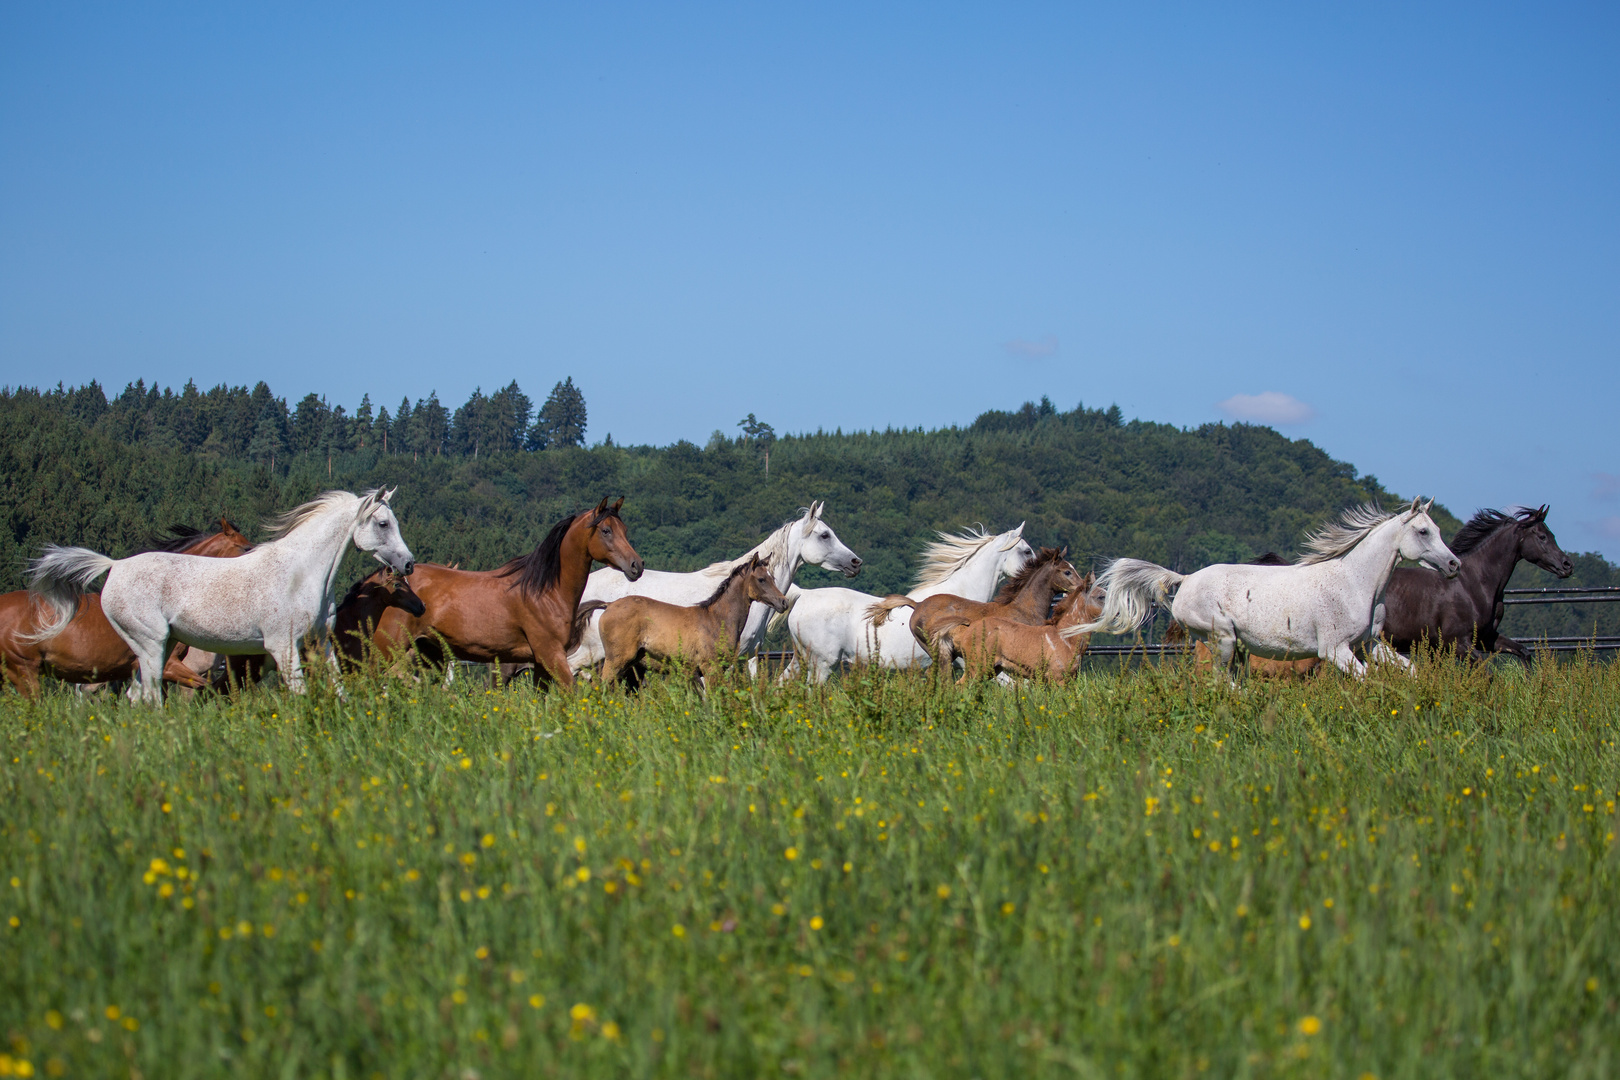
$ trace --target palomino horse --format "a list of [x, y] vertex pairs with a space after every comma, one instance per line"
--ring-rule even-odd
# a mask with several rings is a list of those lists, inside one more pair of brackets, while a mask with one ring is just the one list
[[[877, 663], [896, 669], [925, 666], [930, 662], [904, 622], [893, 618], [874, 628], [867, 612], [882, 598], [850, 589], [835, 587], [801, 590], [794, 586], [787, 590], [790, 606], [785, 618], [794, 646], [794, 656], [780, 678], [785, 681], [805, 672], [814, 682], [825, 682], [834, 668], [844, 663]], [[972, 530], [956, 535], [943, 533], [925, 548], [917, 585], [907, 594], [913, 602], [940, 593], [951, 593], [971, 599], [989, 600], [1001, 575], [1016, 575], [1035, 555], [1029, 544], [1022, 539], [1023, 525], [998, 535]]]
[[1409, 666], [1409, 661], [1377, 641], [1385, 620], [1384, 593], [1398, 558], [1409, 558], [1455, 578], [1461, 564], [1441, 539], [1424, 503], [1415, 498], [1408, 510], [1386, 513], [1370, 506], [1351, 509], [1307, 539], [1307, 554], [1296, 564], [1281, 566], [1217, 564], [1185, 576], [1143, 560], [1119, 559], [1110, 564], [1099, 580], [1107, 594], [1103, 612], [1096, 620], [1063, 631], [1070, 637], [1082, 632], [1131, 633], [1148, 618], [1154, 602], [1166, 603], [1169, 588], [1179, 585], [1170, 613], [1196, 636], [1210, 640], [1222, 662], [1235, 677], [1239, 649], [1270, 659], [1289, 660], [1314, 656], [1333, 661], [1343, 670], [1362, 677], [1367, 667], [1352, 651], [1362, 642], [1373, 641], [1373, 658]]
[[624, 597], [607, 606], [599, 623], [606, 656], [603, 669], [604, 684], [623, 678], [649, 658], [661, 668], [677, 661], [689, 664], [694, 680], [702, 685], [717, 663], [736, 656], [752, 603], [762, 604], [779, 613], [787, 608], [787, 599], [776, 584], [772, 568], [760, 555], [738, 564], [707, 599], [693, 606], [678, 606], [644, 596]]
[[340, 660], [351, 667], [359, 667], [366, 659], [366, 647], [383, 614], [391, 608], [397, 608], [412, 616], [425, 615], [425, 605], [413, 589], [408, 579], [385, 567], [373, 572], [353, 585], [336, 608], [333, 625], [333, 636]]
[[83, 548], [48, 547], [32, 568], [34, 586], [53, 610], [52, 634], [71, 619], [81, 590], [106, 573], [101, 603], [107, 619], [135, 653], [141, 666], [141, 696], [161, 706], [161, 661], [171, 640], [229, 655], [269, 653], [290, 690], [304, 690], [298, 647], [306, 634], [328, 635], [336, 611], [335, 580], [341, 558], [350, 543], [407, 575], [415, 564], [388, 503], [393, 491], [372, 490], [361, 495], [331, 490], [279, 517], [270, 525], [273, 539], [232, 560], [203, 559], [183, 554], [150, 552], [117, 561]]
[[[633, 583], [615, 567], [602, 567], [591, 574], [581, 603], [600, 601], [610, 603], [624, 596], [643, 595], [672, 604], [687, 605], [702, 602], [739, 565], [757, 555], [767, 562], [778, 590], [787, 590], [801, 567], [808, 564], [840, 572], [847, 578], [856, 577], [863, 561], [841, 541], [823, 519], [824, 502], [814, 502], [797, 517], [786, 522], [738, 559], [721, 561], [691, 573], [648, 570]], [[594, 611], [577, 648], [570, 654], [569, 663], [575, 673], [604, 659], [604, 651], [598, 627], [601, 616]], [[738, 645], [739, 652], [752, 653], [764, 637], [769, 613], [766, 604], [751, 606]]]
[[1003, 674], [1029, 678], [1064, 679], [1075, 674], [1090, 642], [1088, 633], [1066, 638], [1061, 631], [1097, 617], [1102, 612], [1102, 591], [1094, 585], [1091, 574], [1083, 583], [1058, 602], [1050, 619], [1041, 625], [1032, 625], [1003, 617], [984, 617], [968, 623], [953, 623], [940, 630], [941, 647], [948, 643], [954, 653], [963, 657], [966, 671], [957, 682]]
[[1495, 510], [1480, 510], [1458, 533], [1449, 547], [1463, 562], [1459, 575], [1450, 581], [1416, 568], [1396, 568], [1390, 580], [1386, 600], [1385, 636], [1397, 650], [1408, 653], [1416, 642], [1426, 639], [1432, 646], [1455, 647], [1461, 654], [1482, 660], [1496, 652], [1505, 652], [1528, 664], [1532, 656], [1519, 642], [1498, 633], [1504, 610], [1502, 596], [1518, 561], [1523, 559], [1560, 578], [1568, 578], [1575, 567], [1545, 524], [1547, 505], [1536, 510], [1522, 509], [1511, 516]]
[[[949, 638], [941, 636], [944, 630], [986, 618], [999, 618], [1026, 625], [1039, 626], [1047, 621], [1051, 614], [1053, 593], [1070, 593], [1082, 586], [1081, 578], [1066, 557], [1067, 548], [1042, 548], [1035, 559], [1006, 582], [993, 601], [979, 601], [948, 594], [937, 594], [916, 603], [909, 621], [910, 630], [920, 646], [935, 653], [934, 659], [942, 675], [950, 673], [956, 655]], [[895, 602], [893, 598], [874, 606], [874, 625], [878, 622], [880, 608], [884, 615]]]
[[[89, 593], [80, 598], [78, 611], [61, 632], [42, 640], [39, 635], [41, 618], [50, 619], [49, 610], [30, 592], [22, 590], [0, 596], [0, 668], [18, 692], [31, 699], [38, 696], [40, 674], [46, 674], [65, 682], [84, 685], [129, 678], [135, 672], [136, 656], [103, 615], [100, 594]], [[221, 517], [219, 531], [211, 533], [176, 525], [158, 550], [217, 558], [235, 558], [253, 547], [229, 521]], [[205, 674], [212, 659], [209, 653], [199, 671], [184, 644], [177, 646], [164, 668], [163, 679], [192, 689], [207, 686]]]
[[594, 560], [618, 567], [631, 582], [643, 574], [643, 563], [632, 546], [619, 513], [623, 498], [610, 506], [605, 498], [595, 509], [567, 517], [554, 526], [535, 551], [488, 572], [460, 571], [425, 563], [417, 567], [410, 584], [427, 608], [425, 614], [414, 617], [395, 607], [383, 613], [373, 639], [380, 651], [391, 654], [420, 645], [424, 657], [438, 651], [432, 646], [442, 640], [454, 659], [482, 663], [537, 663], [536, 676], [543, 672], [567, 688], [575, 683], [567, 652], [578, 640], [577, 610]]

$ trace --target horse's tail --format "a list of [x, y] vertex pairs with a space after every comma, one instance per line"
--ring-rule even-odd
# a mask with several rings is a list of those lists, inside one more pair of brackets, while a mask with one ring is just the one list
[[914, 607], [916, 602], [909, 597], [901, 594], [890, 594], [883, 599], [869, 606], [866, 611], [866, 615], [872, 626], [877, 627], [884, 625], [888, 619], [892, 611], [904, 607]]
[[770, 617], [767, 624], [767, 632], [773, 632], [786, 621], [798, 600], [802, 596], [802, 592], [796, 584], [791, 584], [785, 593], [788, 603], [780, 612], [773, 613]]
[[1060, 633], [1069, 641], [1082, 634], [1094, 633], [1125, 634], [1135, 631], [1151, 614], [1155, 603], [1167, 603], [1169, 589], [1183, 581], [1185, 576], [1147, 561], [1121, 558], [1113, 561], [1098, 578], [1098, 585], [1106, 591], [1102, 610], [1095, 620], [1067, 628]]
[[571, 653], [577, 649], [592, 615], [608, 606], [607, 602], [596, 600], [581, 602], [577, 608], [564, 651]]
[[36, 642], [46, 640], [62, 632], [78, 611], [78, 599], [88, 586], [105, 573], [115, 564], [115, 560], [85, 548], [47, 545], [44, 554], [30, 564], [30, 591], [49, 608], [49, 618], [31, 633], [24, 635], [25, 640]]

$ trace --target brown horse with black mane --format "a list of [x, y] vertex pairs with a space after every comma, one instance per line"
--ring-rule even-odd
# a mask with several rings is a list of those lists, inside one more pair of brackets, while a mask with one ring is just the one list
[[[944, 631], [986, 618], [998, 618], [1033, 626], [1044, 624], [1050, 616], [1054, 592], [1067, 593], [1083, 587], [1080, 575], [1067, 558], [1067, 548], [1048, 547], [1040, 550], [1035, 559], [1007, 581], [992, 601], [980, 602], [949, 594], [937, 594], [915, 603], [909, 624], [913, 635], [924, 650], [932, 654], [942, 673], [949, 672], [957, 653]], [[874, 610], [891, 602], [886, 600], [874, 606]]]
[[[36, 636], [44, 614], [34, 596], [27, 589], [0, 595], [0, 666], [6, 679], [24, 697], [37, 698], [42, 674], [73, 684], [89, 684], [130, 678], [137, 667], [135, 654], [113, 628], [102, 611], [99, 593], [86, 593], [80, 598], [78, 612], [60, 633], [42, 640]], [[177, 525], [153, 550], [207, 557], [231, 558], [249, 551], [253, 545], [227, 520], [221, 517], [219, 530], [209, 533]], [[209, 685], [203, 677], [181, 662], [189, 647], [178, 644], [165, 665], [163, 678], [184, 687], [199, 688]]]
[[594, 560], [619, 568], [631, 582], [640, 577], [644, 564], [632, 546], [620, 515], [623, 498], [610, 506], [605, 498], [595, 509], [570, 516], [555, 525], [533, 553], [514, 559], [496, 570], [476, 572], [418, 563], [408, 579], [426, 612], [416, 617], [395, 606], [381, 614], [372, 642], [381, 654], [394, 655], [422, 644], [424, 655], [438, 651], [431, 646], [442, 640], [454, 659], [482, 663], [535, 663], [537, 680], [542, 672], [567, 688], [575, 681], [566, 659], [580, 632], [575, 615]]
[[768, 563], [758, 555], [737, 565], [709, 598], [693, 606], [681, 606], [639, 595], [624, 597], [607, 604], [599, 626], [604, 650], [603, 682], [610, 683], [624, 677], [648, 658], [661, 665], [678, 660], [690, 665], [694, 681], [702, 680], [726, 652], [734, 657], [752, 604], [759, 601], [779, 613], [788, 608], [787, 598], [776, 585]]

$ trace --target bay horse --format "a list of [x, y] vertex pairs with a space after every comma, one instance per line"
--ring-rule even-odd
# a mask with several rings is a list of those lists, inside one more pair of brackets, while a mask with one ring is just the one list
[[581, 621], [575, 618], [593, 560], [617, 567], [631, 582], [640, 577], [645, 566], [632, 545], [619, 512], [623, 499], [609, 505], [605, 497], [595, 509], [569, 516], [556, 524], [533, 552], [491, 571], [464, 571], [431, 564], [417, 565], [409, 583], [425, 606], [425, 613], [415, 617], [396, 607], [382, 613], [372, 640], [381, 652], [392, 654], [411, 648], [427, 658], [440, 653], [439, 641], [448, 647], [452, 659], [481, 663], [512, 664], [535, 662], [537, 681], [542, 672], [566, 688], [575, 684], [567, 653], [577, 644]]
[[[137, 657], [104, 616], [99, 593], [85, 593], [79, 600], [77, 611], [58, 634], [41, 637], [42, 622], [51, 620], [51, 610], [27, 589], [0, 595], [0, 670], [16, 690], [27, 698], [38, 698], [42, 673], [71, 684], [88, 685], [130, 678], [136, 670]], [[247, 552], [252, 546], [230, 521], [221, 517], [219, 529], [212, 533], [177, 525], [154, 550], [216, 558], [232, 558]], [[212, 662], [211, 655], [187, 656], [188, 647], [180, 643], [164, 666], [163, 679], [186, 688], [206, 687], [205, 673]], [[187, 662], [207, 658], [201, 669]]]
[[[415, 563], [388, 504], [393, 492], [378, 489], [359, 494], [331, 490], [271, 521], [271, 539], [234, 559], [205, 559], [183, 554], [150, 551], [117, 561], [87, 549], [51, 546], [32, 565], [33, 586], [51, 609], [52, 619], [41, 635], [56, 633], [72, 619], [81, 590], [105, 573], [101, 607], [109, 622], [135, 653], [140, 664], [140, 696], [162, 707], [161, 662], [173, 640], [226, 655], [270, 654], [289, 689], [299, 693], [305, 688], [298, 649], [306, 634], [327, 638], [336, 611], [335, 579], [342, 556], [350, 543], [407, 575]], [[328, 648], [328, 660], [336, 669], [336, 658]]]
[[[986, 618], [998, 618], [1037, 627], [1050, 617], [1054, 592], [1069, 593], [1081, 587], [1081, 577], [1067, 558], [1067, 548], [1043, 547], [1033, 560], [1006, 582], [993, 600], [981, 601], [945, 593], [937, 594], [914, 604], [908, 627], [920, 646], [936, 654], [934, 660], [943, 676], [954, 666], [955, 652], [948, 638], [941, 636], [946, 629]], [[873, 606], [873, 620], [876, 624], [895, 602], [896, 598], [890, 598]], [[911, 603], [907, 598], [899, 597], [900, 602]]]
[[644, 596], [628, 596], [606, 605], [600, 624], [604, 652], [603, 681], [607, 684], [627, 677], [648, 658], [661, 667], [677, 661], [690, 665], [694, 682], [706, 687], [705, 678], [725, 657], [735, 658], [752, 603], [760, 603], [779, 613], [787, 608], [787, 599], [777, 585], [769, 563], [757, 555], [737, 565], [708, 598], [693, 606], [679, 606]]
[[[786, 590], [790, 606], [786, 613], [771, 617], [771, 626], [785, 620], [794, 645], [794, 655], [778, 680], [784, 682], [804, 674], [817, 683], [825, 682], [834, 668], [844, 663], [877, 663], [895, 670], [930, 664], [929, 654], [918, 646], [904, 620], [890, 619], [880, 626], [874, 626], [867, 612], [883, 598], [848, 588], [828, 587], [800, 590], [795, 584]], [[1034, 556], [1034, 551], [1022, 537], [1022, 525], [997, 535], [973, 528], [958, 534], [942, 533], [924, 548], [916, 585], [906, 594], [911, 603], [942, 592], [988, 601], [1002, 575], [1016, 575]]]
[[1092, 632], [1130, 634], [1150, 616], [1154, 603], [1166, 603], [1169, 589], [1179, 585], [1170, 614], [1196, 637], [1210, 640], [1230, 676], [1235, 677], [1240, 650], [1270, 659], [1289, 660], [1317, 656], [1360, 678], [1367, 667], [1355, 654], [1354, 647], [1372, 641], [1373, 658], [1409, 667], [1411, 663], [1378, 640], [1385, 620], [1384, 595], [1392, 572], [1401, 557], [1417, 561], [1451, 577], [1457, 576], [1461, 562], [1444, 544], [1423, 500], [1415, 499], [1407, 510], [1386, 513], [1371, 505], [1350, 509], [1306, 539], [1307, 553], [1296, 563], [1284, 566], [1217, 564], [1185, 576], [1143, 560], [1115, 559], [1099, 578], [1107, 597], [1099, 618], [1064, 631], [1067, 636]]
[[1420, 639], [1438, 647], [1455, 647], [1459, 653], [1481, 661], [1500, 651], [1529, 664], [1532, 657], [1522, 644], [1498, 632], [1504, 612], [1503, 594], [1518, 562], [1523, 559], [1561, 579], [1573, 574], [1574, 565], [1545, 524], [1548, 506], [1520, 509], [1511, 515], [1490, 509], [1479, 510], [1458, 532], [1449, 546], [1462, 562], [1461, 572], [1450, 581], [1421, 568], [1397, 568], [1392, 575], [1386, 597], [1385, 636], [1396, 650], [1407, 654]]
[[1036, 626], [997, 615], [945, 626], [939, 632], [939, 640], [964, 660], [965, 670], [958, 683], [997, 674], [1009, 674], [1029, 678], [1062, 679], [1074, 676], [1089, 645], [1089, 633], [1066, 638], [1062, 631], [1097, 617], [1102, 611], [1103, 595], [1089, 573], [1082, 583], [1058, 601], [1049, 620]]
[[391, 608], [397, 608], [412, 616], [425, 615], [425, 604], [412, 588], [409, 579], [384, 566], [373, 572], [353, 585], [337, 606], [333, 623], [333, 636], [340, 660], [350, 667], [359, 667], [366, 659], [367, 643], [374, 633], [383, 614]]
[[[815, 501], [798, 516], [784, 523], [738, 559], [720, 561], [688, 574], [649, 569], [633, 583], [615, 567], [603, 567], [591, 573], [581, 603], [600, 601], [608, 603], [629, 595], [643, 595], [674, 604], [696, 604], [708, 597], [736, 566], [757, 555], [768, 563], [778, 590], [787, 590], [801, 567], [810, 564], [839, 572], [846, 578], [857, 577], [863, 561], [839, 539], [823, 518], [825, 503]], [[576, 673], [605, 659], [598, 626], [601, 608], [597, 608], [584, 631], [578, 647], [570, 654], [569, 663]], [[770, 611], [764, 604], [751, 607], [737, 649], [750, 654], [764, 638]]]

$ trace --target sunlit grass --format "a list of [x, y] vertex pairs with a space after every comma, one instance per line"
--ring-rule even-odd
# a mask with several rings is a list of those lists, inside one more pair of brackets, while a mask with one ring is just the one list
[[10, 1041], [0, 1075], [372, 1075], [789, 1074], [1239, 1076], [1605, 1075], [1613, 1071], [1620, 976], [1615, 851], [1620, 670], [1598, 664], [1470, 671], [1442, 663], [1405, 676], [1233, 689], [1177, 671], [1089, 675], [1070, 687], [939, 689], [926, 677], [854, 674], [823, 690], [731, 683], [702, 699], [678, 682], [654, 682], [639, 697], [360, 680], [301, 698], [262, 692], [148, 710], [111, 698], [0, 699], [0, 1026]]

